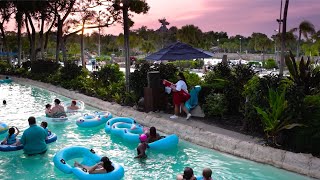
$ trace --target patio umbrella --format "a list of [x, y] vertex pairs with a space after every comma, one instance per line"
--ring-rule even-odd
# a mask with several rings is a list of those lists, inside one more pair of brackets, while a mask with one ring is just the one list
[[187, 44], [179, 42], [177, 42], [156, 52], [146, 57], [146, 60], [189, 60], [199, 58], [209, 58], [213, 55], [201, 49], [195, 48]]

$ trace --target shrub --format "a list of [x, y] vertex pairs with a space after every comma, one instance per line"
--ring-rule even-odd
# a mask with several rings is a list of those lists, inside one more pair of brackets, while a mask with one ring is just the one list
[[267, 59], [267, 60], [263, 62], [263, 66], [264, 68], [269, 69], [277, 68], [277, 64], [275, 60], [273, 59]]
[[176, 74], [178, 70], [177, 69], [173, 64], [163, 64], [163, 63], [152, 66], [146, 61], [141, 61], [143, 62], [136, 63], [135, 66], [136, 70], [132, 73], [130, 75], [130, 87], [133, 91], [138, 99], [143, 96], [144, 92], [144, 87], [147, 87], [147, 73], [151, 71], [159, 71], [160, 75], [160, 79], [166, 79], [172, 82], [176, 82], [177, 80], [177, 76]]
[[227, 110], [227, 104], [226, 99], [224, 94], [210, 93], [206, 98], [205, 103], [203, 106], [203, 110], [204, 108], [205, 115], [210, 116], [208, 117], [218, 116], [222, 117], [225, 113]]
[[319, 152], [320, 146], [320, 94], [316, 94], [318, 95], [309, 95], [305, 97], [304, 102], [304, 106], [302, 114], [304, 121], [303, 121], [306, 126], [306, 127], [297, 128], [287, 134], [288, 139], [286, 143], [286, 147], [293, 150], [297, 152], [308, 152], [318, 156], [320, 155], [320, 150]]
[[0, 60], [0, 73], [2, 74], [6, 74], [10, 71], [11, 67], [12, 66], [5, 61]]
[[49, 61], [39, 60], [37, 61], [32, 61], [31, 64], [31, 73], [34, 74], [52, 74], [57, 73], [58, 70], [60, 66], [61, 65], [53, 61]]
[[83, 67], [79, 66], [76, 64], [68, 61], [64, 63], [64, 68], [63, 66], [60, 70], [61, 76], [62, 79], [66, 80], [70, 80], [74, 79], [79, 76], [83, 73], [82, 68]]
[[243, 95], [246, 99], [245, 103], [244, 112], [243, 127], [245, 131], [252, 132], [263, 133], [262, 124], [261, 126], [261, 121], [259, 121], [259, 117], [254, 107], [255, 106], [257, 106], [263, 109], [269, 108], [268, 107], [268, 90], [269, 88], [276, 89], [280, 86], [281, 82], [281, 78], [277, 76], [273, 76], [269, 75], [262, 78], [260, 78], [257, 76], [252, 77], [247, 83], [244, 87]]
[[201, 78], [195, 73], [191, 73], [188, 71], [184, 71], [183, 73], [186, 79], [187, 83], [189, 87], [189, 88], [193, 87], [197, 85], [201, 85], [202, 83]]
[[255, 106], [255, 108], [257, 112], [260, 116], [261, 121], [267, 138], [271, 138], [272, 140], [272, 144], [278, 145], [276, 139], [278, 137], [279, 133], [285, 129], [291, 129], [295, 127], [302, 126], [304, 126], [302, 124], [294, 123], [292, 123], [290, 118], [286, 116], [285, 115], [285, 111], [287, 107], [287, 102], [285, 98], [285, 91], [279, 92], [272, 89], [269, 89], [268, 96], [268, 101], [269, 107], [267, 108], [262, 108]]
[[151, 69], [150, 64], [145, 61], [140, 62], [142, 63], [136, 63], [135, 66], [135, 71], [132, 73], [130, 73], [129, 79], [130, 85], [130, 89], [132, 89], [136, 96], [139, 97], [143, 97], [144, 89], [144, 87], [147, 87], [147, 73], [152, 70]]
[[102, 83], [102, 85], [106, 87], [112, 84], [113, 83], [118, 83], [124, 81], [124, 75], [122, 71], [120, 71], [119, 65], [115, 64], [108, 64], [103, 67], [97, 72], [96, 73], [94, 79], [100, 83]]

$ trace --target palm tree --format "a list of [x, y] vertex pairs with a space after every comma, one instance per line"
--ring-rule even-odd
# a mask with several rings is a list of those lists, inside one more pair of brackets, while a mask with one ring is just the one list
[[309, 38], [309, 34], [313, 35], [315, 33], [315, 29], [314, 25], [310, 22], [306, 20], [300, 23], [298, 28], [294, 28], [293, 31], [295, 31], [299, 30], [298, 42], [297, 46], [297, 50], [296, 59], [300, 58], [299, 57], [300, 52], [301, 36], [303, 35], [304, 38], [308, 40]]
[[287, 31], [286, 33], [287, 17], [288, 10], [289, 0], [286, 0], [285, 3], [284, 12], [283, 21], [283, 25], [281, 37], [281, 57], [280, 62], [279, 75], [282, 76], [283, 74], [284, 67], [285, 51], [286, 46], [285, 45]]

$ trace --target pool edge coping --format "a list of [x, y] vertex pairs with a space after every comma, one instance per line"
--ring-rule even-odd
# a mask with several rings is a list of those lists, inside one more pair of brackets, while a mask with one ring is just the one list
[[31, 85], [42, 88], [73, 99], [80, 99], [90, 106], [103, 110], [108, 111], [117, 116], [127, 116], [135, 118], [140, 124], [147, 126], [153, 126], [156, 124], [157, 129], [165, 133], [169, 134], [174, 132], [176, 134], [182, 139], [198, 145], [249, 160], [257, 162], [271, 165], [275, 167], [283, 169], [311, 177], [320, 179], [320, 158], [315, 157], [310, 154], [300, 153], [294, 153], [292, 152], [261, 145], [227, 136], [222, 134], [210, 132], [197, 127], [194, 127], [167, 119], [154, 113], [146, 113], [137, 111], [131, 107], [127, 107], [123, 106], [96, 98], [88, 96], [83, 94], [46, 83], [24, 78], [12, 77], [15, 82], [26, 85]]

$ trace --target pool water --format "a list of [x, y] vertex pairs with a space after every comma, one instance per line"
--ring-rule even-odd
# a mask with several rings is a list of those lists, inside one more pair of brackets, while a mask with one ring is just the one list
[[[148, 158], [144, 160], [138, 160], [133, 158], [136, 154], [136, 145], [129, 144], [125, 142], [120, 138], [111, 136], [104, 132], [104, 125], [94, 128], [87, 129], [78, 127], [75, 122], [81, 114], [72, 116], [68, 122], [60, 124], [54, 124], [49, 122], [48, 129], [58, 135], [58, 140], [48, 145], [48, 149], [47, 154], [29, 157], [25, 156], [22, 151], [6, 152], [0, 152], [0, 180], [15, 179], [77, 179], [73, 174], [65, 174], [56, 168], [52, 160], [56, 152], [66, 146], [79, 145], [94, 149], [96, 153], [102, 156], [107, 156], [114, 162], [119, 163], [125, 168], [125, 180], [155, 180], [159, 179], [164, 180], [170, 180], [175, 179], [177, 174], [183, 172], [184, 167], [188, 166], [193, 168], [196, 175], [200, 175], [203, 168], [210, 167], [213, 171], [213, 179], [218, 180], [280, 180], [284, 179], [297, 180], [310, 179], [310, 178], [269, 166], [238, 158], [192, 144], [184, 141], [180, 141], [177, 148], [167, 152], [157, 152], [147, 151]], [[70, 101], [70, 99], [54, 93], [39, 88], [11, 83], [13, 84], [0, 84], [0, 97], [1, 103], [4, 98], [7, 102], [7, 106], [0, 105], [0, 121], [7, 123], [10, 126], [16, 126], [21, 130], [25, 130], [28, 126], [27, 117], [32, 116], [39, 117], [44, 116], [44, 106], [48, 103], [52, 103], [55, 98], [59, 98], [63, 101]], [[91, 107], [86, 106], [84, 113], [88, 113], [98, 110]], [[41, 120], [37, 117], [37, 123], [40, 124]], [[5, 134], [0, 136], [2, 140], [5, 136]], [[68, 162], [73, 164], [73, 161]]]

